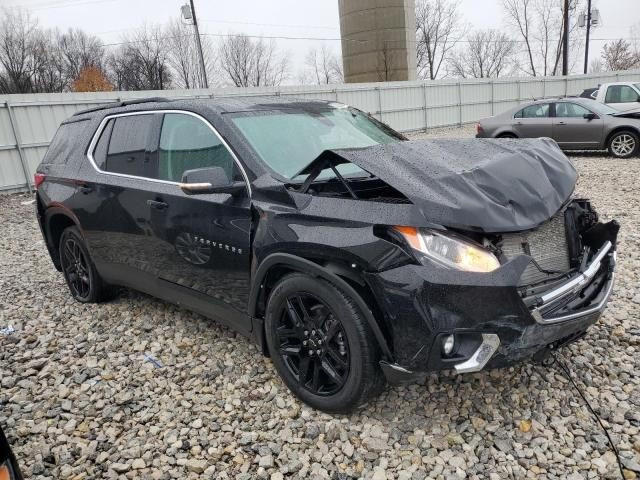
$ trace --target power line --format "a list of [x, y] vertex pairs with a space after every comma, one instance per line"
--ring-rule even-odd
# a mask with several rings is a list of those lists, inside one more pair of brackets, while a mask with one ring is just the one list
[[[268, 35], [255, 35], [242, 33], [234, 34], [225, 34], [203, 33], [200, 35], [221, 38], [227, 38], [239, 35], [254, 39], [294, 40], [295, 41], [303, 40], [308, 41], [347, 41], [361, 43], [368, 43], [370, 40], [355, 40], [346, 38], [314, 37], [290, 36]], [[104, 44], [102, 46], [115, 46], [134, 43], [143, 43], [149, 40], [123, 40], [123, 41]], [[613, 41], [621, 39], [626, 40], [640, 40], [640, 37], [628, 37], [624, 38], [592, 38], [593, 41]], [[525, 40], [508, 39], [510, 40], [497, 40], [489, 43], [525, 43]], [[180, 35], [178, 36], [164, 36], [156, 37], [151, 40], [166, 40], [184, 37], [189, 35]], [[459, 39], [450, 43], [473, 43], [473, 40]], [[559, 41], [561, 39], [550, 39], [549, 42]], [[416, 40], [410, 42], [419, 42]]]

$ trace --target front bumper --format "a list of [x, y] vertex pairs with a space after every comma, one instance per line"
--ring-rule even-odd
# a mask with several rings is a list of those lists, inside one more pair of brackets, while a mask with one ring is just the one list
[[[394, 358], [381, 364], [389, 382], [396, 383], [412, 380], [427, 372], [450, 369], [462, 373], [507, 366], [525, 359], [544, 356], [551, 350], [561, 347], [582, 337], [590, 326], [595, 323], [604, 309], [613, 290], [616, 258], [614, 242], [606, 241], [585, 266], [569, 278], [538, 294], [524, 297], [518, 281], [529, 260], [526, 256], [518, 257], [490, 274], [476, 274], [415, 265], [409, 265], [381, 273], [370, 274], [367, 278], [377, 298], [381, 299], [388, 337], [391, 341]], [[454, 334], [460, 344], [451, 356], [444, 355], [441, 348], [443, 336]]]

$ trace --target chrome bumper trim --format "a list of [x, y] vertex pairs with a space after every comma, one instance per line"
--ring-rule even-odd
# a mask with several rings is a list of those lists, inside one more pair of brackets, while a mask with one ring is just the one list
[[[564, 297], [572, 293], [577, 293], [590, 283], [599, 271], [603, 260], [613, 247], [611, 242], [607, 241], [601, 248], [585, 271], [579, 274], [574, 278], [557, 288], [541, 296], [539, 305], [530, 312], [537, 323], [547, 325], [562, 322], [591, 314], [602, 310], [606, 304], [613, 290], [614, 278], [613, 272], [606, 288], [605, 294], [601, 301], [596, 305], [584, 310], [570, 314], [558, 317], [544, 318], [541, 309], [553, 304]], [[616, 253], [613, 251], [612, 266], [615, 266], [616, 260]]]
[[500, 340], [497, 334], [482, 334], [482, 343], [469, 359], [461, 363], [454, 366], [456, 373], [466, 373], [477, 372], [483, 369], [494, 354], [500, 345]]

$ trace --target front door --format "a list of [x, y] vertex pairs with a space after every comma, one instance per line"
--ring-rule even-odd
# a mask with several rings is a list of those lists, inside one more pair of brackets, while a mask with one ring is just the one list
[[585, 118], [585, 116], [594, 113], [586, 108], [578, 104], [571, 102], [559, 102], [555, 104], [555, 116], [553, 119], [553, 139], [564, 149], [597, 148], [601, 143], [604, 123], [602, 119], [596, 116], [596, 118]]
[[238, 314], [238, 318], [246, 318], [250, 272], [250, 242], [251, 220], [250, 199], [248, 189], [236, 195], [222, 194], [186, 195], [178, 186], [184, 171], [208, 167], [222, 167], [231, 180], [245, 181], [239, 163], [210, 124], [199, 116], [186, 113], [163, 113], [162, 124], [157, 146], [156, 164], [151, 167], [154, 179], [169, 183], [149, 199], [151, 233], [145, 248], [145, 256], [155, 274], [164, 281], [182, 286], [207, 297], [230, 315]]
[[514, 115], [512, 128], [515, 134], [520, 138], [528, 138], [551, 137], [552, 133], [552, 122], [550, 116], [550, 104], [544, 103], [533, 104], [523, 108]]

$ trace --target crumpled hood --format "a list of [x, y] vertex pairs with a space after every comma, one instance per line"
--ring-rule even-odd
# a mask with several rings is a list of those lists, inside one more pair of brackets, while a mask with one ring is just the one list
[[552, 139], [467, 139], [407, 141], [362, 148], [327, 150], [302, 172], [308, 173], [317, 163], [330, 161], [335, 164], [350, 162], [374, 175], [405, 195], [421, 212], [428, 221], [449, 227], [498, 233], [531, 229], [551, 218], [569, 198], [574, 189], [577, 177], [575, 168]]

